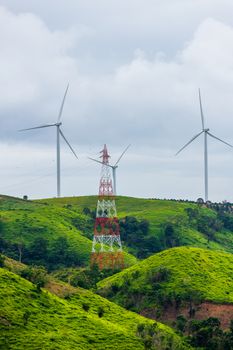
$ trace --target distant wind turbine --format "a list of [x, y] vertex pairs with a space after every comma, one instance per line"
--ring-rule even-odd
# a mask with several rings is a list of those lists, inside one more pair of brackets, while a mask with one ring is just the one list
[[205, 124], [203, 110], [202, 106], [201, 93], [199, 88], [199, 100], [201, 117], [202, 125], [202, 131], [200, 132], [196, 135], [178, 151], [176, 154], [177, 156], [183, 150], [197, 138], [203, 133], [204, 133], [204, 174], [205, 194], [205, 202], [209, 201], [208, 200], [208, 155], [207, 140], [207, 136], [209, 136], [233, 148], [233, 146], [230, 144], [226, 142], [215, 136], [208, 131], [210, 130], [209, 128], [205, 128]]
[[61, 191], [60, 171], [60, 134], [76, 158], [78, 158], [74, 150], [71, 146], [61, 130], [61, 126], [62, 124], [61, 119], [64, 105], [69, 86], [69, 84], [68, 84], [62, 101], [58, 116], [57, 122], [52, 124], [47, 124], [30, 128], [19, 130], [20, 131], [26, 131], [31, 130], [44, 128], [51, 127], [56, 127], [57, 143], [57, 197], [60, 197]]
[[[116, 189], [116, 170], [118, 167], [118, 165], [121, 159], [126, 152], [130, 146], [130, 144], [129, 144], [122, 153], [114, 165], [108, 164], [104, 164], [108, 166], [112, 169], [113, 181], [113, 185], [114, 195], [116, 195], [117, 194]], [[101, 161], [88, 157], [89, 159], [98, 163], [103, 164]]]

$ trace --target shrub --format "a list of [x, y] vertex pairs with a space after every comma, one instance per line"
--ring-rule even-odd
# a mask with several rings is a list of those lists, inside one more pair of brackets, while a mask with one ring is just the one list
[[153, 283], [163, 282], [168, 281], [169, 277], [171, 274], [170, 270], [167, 268], [163, 266], [160, 266], [159, 268], [155, 270], [150, 272], [150, 281]]
[[186, 328], [187, 320], [183, 315], [178, 315], [180, 316], [177, 316], [176, 328], [183, 333], [184, 332]]
[[26, 310], [24, 314], [23, 315], [23, 320], [24, 326], [26, 326], [28, 322], [29, 318], [31, 314], [30, 311]]
[[137, 332], [140, 336], [142, 334], [145, 328], [145, 324], [141, 323], [140, 322], [137, 326]]
[[152, 338], [152, 337], [148, 335], [147, 335], [143, 341], [144, 343], [145, 350], [153, 349], [152, 348], [152, 343], [153, 345]]
[[88, 312], [90, 307], [87, 303], [83, 303], [82, 306], [83, 310], [87, 312]]
[[33, 267], [28, 267], [21, 271], [21, 276], [26, 279], [30, 281], [36, 285], [38, 290], [40, 290], [45, 285], [48, 280], [47, 272], [45, 268], [40, 266], [37, 266]]
[[4, 267], [4, 264], [5, 258], [1, 253], [0, 255], [0, 267]]
[[104, 308], [100, 306], [98, 309], [98, 315], [100, 318], [103, 317], [104, 313]]

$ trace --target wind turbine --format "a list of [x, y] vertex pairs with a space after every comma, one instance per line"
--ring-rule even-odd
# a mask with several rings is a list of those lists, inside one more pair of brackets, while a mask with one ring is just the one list
[[199, 98], [200, 110], [202, 126], [202, 130], [196, 135], [178, 151], [176, 154], [177, 155], [183, 150], [197, 138], [202, 134], [204, 134], [204, 175], [205, 195], [205, 202], [209, 201], [208, 200], [208, 145], [207, 147], [208, 136], [209, 136], [233, 148], [233, 146], [230, 144], [222, 140], [209, 132], [210, 128], [205, 128], [205, 123], [202, 105], [201, 94], [200, 89], [200, 87], [198, 91], [199, 93]]
[[[116, 170], [118, 167], [118, 165], [121, 159], [126, 152], [130, 146], [130, 144], [129, 144], [122, 153], [114, 165], [108, 164], [104, 164], [106, 165], [112, 169], [113, 181], [113, 185], [114, 195], [118, 194], [116, 192]], [[103, 164], [102, 162], [93, 158], [88, 157], [89, 159], [98, 163]]]
[[60, 136], [62, 136], [62, 137], [76, 158], [78, 158], [74, 150], [71, 146], [61, 130], [61, 126], [62, 124], [61, 119], [64, 105], [69, 86], [69, 84], [68, 84], [63, 98], [62, 101], [59, 112], [57, 122], [52, 124], [47, 124], [34, 127], [20, 130], [18, 131], [26, 131], [31, 130], [44, 128], [51, 127], [56, 127], [57, 143], [57, 197], [60, 197], [61, 192], [60, 187], [61, 189], [60, 172]]

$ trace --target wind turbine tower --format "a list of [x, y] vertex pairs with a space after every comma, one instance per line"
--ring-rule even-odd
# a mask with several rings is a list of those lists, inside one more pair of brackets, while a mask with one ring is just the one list
[[61, 172], [60, 151], [60, 136], [62, 137], [76, 158], [78, 158], [74, 150], [66, 138], [61, 129], [61, 125], [62, 125], [61, 119], [65, 101], [69, 86], [69, 84], [68, 84], [61, 104], [57, 120], [57, 122], [52, 124], [47, 124], [30, 128], [19, 130], [20, 131], [25, 131], [37, 129], [52, 127], [56, 127], [56, 147], [57, 167], [57, 197], [60, 197], [61, 193]]
[[92, 246], [91, 261], [91, 265], [98, 265], [99, 269], [110, 269], [123, 268], [124, 264], [124, 260], [120, 235], [120, 231], [115, 202], [112, 179], [109, 164], [109, 159], [110, 157], [106, 145], [104, 145], [104, 149], [101, 151], [102, 155], [102, 162], [101, 177], [99, 187], [99, 196], [97, 204], [96, 216], [94, 228], [94, 234]]
[[227, 145], [228, 146], [233, 148], [233, 146], [230, 144], [222, 140], [211, 133], [210, 134], [210, 129], [205, 127], [205, 122], [202, 104], [201, 94], [200, 89], [198, 90], [199, 96], [199, 101], [201, 118], [202, 126], [202, 130], [196, 135], [178, 151], [176, 154], [177, 155], [181, 152], [190, 144], [197, 138], [202, 134], [204, 134], [204, 178], [205, 198], [205, 202], [209, 201], [208, 200], [208, 136], [213, 138]]

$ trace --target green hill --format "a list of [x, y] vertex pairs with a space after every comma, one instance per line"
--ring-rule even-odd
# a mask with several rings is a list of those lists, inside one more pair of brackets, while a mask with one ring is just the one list
[[[121, 234], [124, 242], [130, 252], [140, 258], [145, 258], [159, 251], [176, 246], [191, 246], [216, 250], [221, 250], [233, 253], [233, 214], [231, 211], [231, 205], [227, 204], [221, 205], [222, 204], [212, 205], [216, 210], [209, 209], [191, 202], [165, 200], [145, 199], [117, 196], [116, 201], [118, 215], [122, 222], [121, 229]], [[42, 200], [43, 203], [52, 204], [61, 208], [68, 205], [73, 210], [83, 213], [83, 208], [88, 208], [93, 212], [96, 207], [97, 196], [84, 196], [82, 197], [74, 197]], [[145, 234], [135, 222], [129, 220], [124, 224], [125, 217], [134, 218], [138, 220], [146, 220], [149, 224], [148, 234]]]
[[10, 349], [14, 350], [27, 349], [35, 350], [39, 349], [90, 350], [102, 349], [143, 350], [150, 342], [150, 349], [188, 349], [180, 337], [173, 332], [170, 328], [159, 323], [151, 321], [128, 311], [88, 291], [73, 288], [63, 299], [56, 296], [45, 290], [40, 290], [30, 282], [0, 267], [0, 298], [1, 302], [0, 313], [0, 348], [5, 350]]
[[100, 294], [121, 305], [129, 309], [140, 312], [146, 309], [156, 308], [161, 310], [169, 306], [175, 304], [177, 308], [184, 302], [193, 302], [200, 303], [206, 300], [217, 303], [233, 303], [233, 255], [228, 253], [219, 252], [197, 248], [185, 247], [178, 247], [158, 253], [127, 269], [98, 283], [98, 289]]
[[[89, 264], [92, 241], [91, 242], [93, 227], [92, 222], [88, 216], [84, 215], [81, 211], [74, 207], [70, 207], [67, 203], [61, 206], [34, 201], [25, 201], [20, 199], [4, 196], [0, 196], [0, 249], [4, 254], [17, 260], [21, 260], [26, 263], [46, 266], [49, 270], [69, 266], [85, 266]], [[126, 265], [131, 265], [137, 261], [132, 255], [125, 253], [125, 257]]]
[[[5, 196], [0, 196], [0, 250], [6, 255], [29, 264], [43, 265], [52, 270], [76, 266], [86, 267], [89, 263], [93, 233], [93, 229], [97, 197], [93, 196], [48, 199], [37, 201], [27, 201]], [[216, 210], [201, 207], [194, 203], [163, 200], [141, 199], [126, 197], [117, 197], [116, 202], [120, 223], [121, 236], [125, 252], [126, 267], [136, 263], [136, 258], [143, 259], [157, 252], [176, 246], [190, 246], [233, 252], [233, 214], [226, 212], [223, 206], [219, 205]]]

